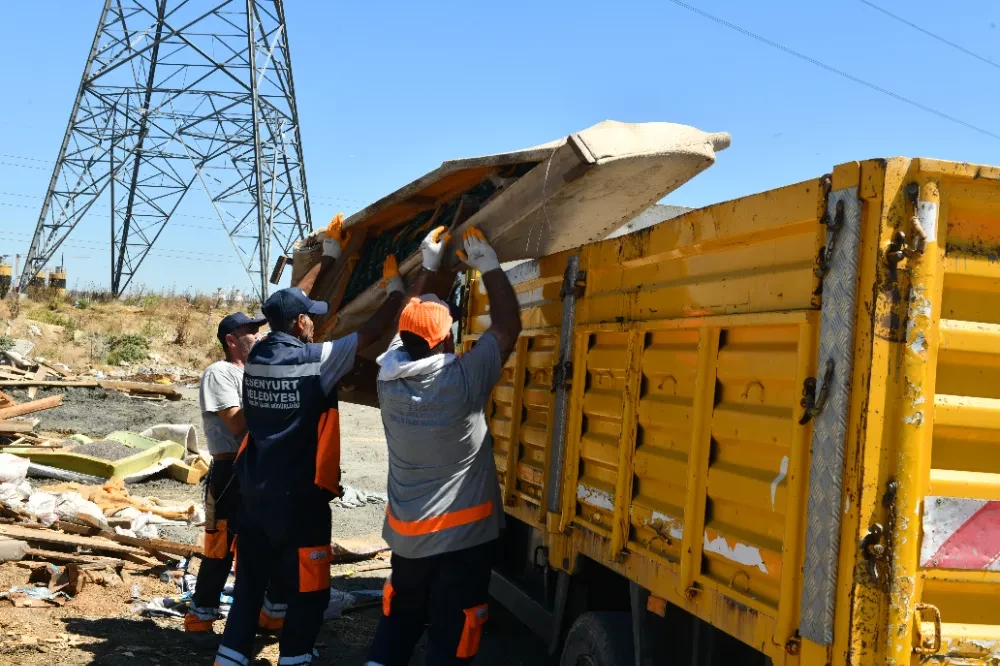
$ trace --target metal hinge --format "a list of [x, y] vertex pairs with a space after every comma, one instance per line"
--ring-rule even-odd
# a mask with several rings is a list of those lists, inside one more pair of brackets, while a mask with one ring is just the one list
[[911, 220], [912, 233], [909, 239], [904, 231], [898, 229], [894, 234], [884, 250], [883, 260], [889, 269], [889, 279], [895, 281], [897, 266], [906, 258], [910, 258], [924, 253], [926, 246], [927, 236], [919, 217], [919, 186], [915, 183], [910, 183], [906, 190], [906, 196], [913, 210]]
[[889, 578], [888, 574], [889, 566], [888, 549], [885, 543], [885, 531], [881, 523], [874, 523], [870, 527], [868, 532], [860, 544], [862, 555], [868, 563], [869, 574], [874, 584], [888, 590]]
[[817, 378], [809, 377], [804, 380], [800, 405], [804, 408], [804, 412], [799, 421], [799, 425], [805, 425], [813, 418], [822, 412], [828, 397], [830, 384], [833, 378], [834, 366], [834, 359], [830, 358], [826, 361], [822, 384], [817, 393]]
[[571, 285], [568, 280], [569, 267], [567, 267], [567, 273], [564, 278], [560, 292], [560, 298], [564, 299], [568, 296], [573, 295], [578, 298], [583, 295], [583, 290], [586, 285], [586, 270], [578, 270], [576, 281]]
[[838, 200], [833, 218], [831, 219], [828, 213], [823, 216], [820, 222], [826, 226], [828, 231], [827, 244], [820, 248], [816, 261], [816, 266], [813, 273], [822, 280], [828, 271], [833, 254], [838, 233], [843, 228], [845, 216], [845, 205], [843, 200]]
[[573, 361], [567, 360], [562, 363], [558, 363], [553, 366], [551, 387], [550, 391], [553, 393], [561, 386], [570, 386], [572, 381], [573, 373]]

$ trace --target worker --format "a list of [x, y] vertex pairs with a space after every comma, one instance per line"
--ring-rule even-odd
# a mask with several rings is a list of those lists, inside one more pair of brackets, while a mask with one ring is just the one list
[[[215, 663], [219, 666], [247, 666], [250, 661], [256, 613], [263, 600], [267, 579], [274, 575], [290, 590], [287, 613], [279, 644], [279, 665], [312, 663], [314, 643], [329, 601], [330, 566], [332, 561], [330, 500], [340, 495], [340, 444], [337, 381], [353, 367], [356, 352], [383, 338], [386, 330], [393, 330], [403, 301], [403, 285], [395, 257], [390, 255], [383, 267], [382, 285], [387, 300], [357, 332], [331, 342], [313, 343], [314, 317], [328, 312], [328, 303], [312, 300], [296, 286], [275, 292], [262, 307], [271, 332], [250, 351], [244, 378], [244, 406], [249, 433], [236, 464], [243, 494], [237, 531], [238, 571], [233, 604]], [[324, 241], [324, 254], [336, 260], [346, 244], [346, 238], [334, 236]], [[424, 243], [444, 245], [438, 229]]]
[[[242, 406], [242, 390], [244, 367], [248, 354], [257, 340], [259, 330], [266, 320], [262, 318], [251, 318], [241, 311], [224, 317], [217, 328], [217, 337], [222, 347], [225, 358], [210, 365], [201, 376], [199, 398], [203, 428], [212, 460], [206, 481], [204, 553], [189, 611], [185, 617], [185, 629], [196, 646], [215, 649], [220, 642], [212, 624], [221, 617], [219, 611], [220, 599], [233, 564], [233, 537], [232, 524], [240, 499], [239, 485], [233, 474], [233, 465], [239, 445], [247, 429]], [[259, 618], [259, 626], [267, 631], [280, 630], [284, 614], [284, 595], [271, 590]]]
[[489, 300], [491, 325], [470, 351], [455, 357], [450, 308], [433, 294], [409, 299], [399, 318], [398, 333], [387, 352], [380, 357], [377, 389], [389, 455], [388, 502], [383, 536], [392, 550], [391, 574], [383, 589], [382, 617], [368, 655], [368, 666], [406, 666], [426, 626], [428, 637], [428, 665], [469, 664], [477, 652], [487, 613], [488, 585], [504, 516], [485, 406], [520, 333], [519, 308], [515, 293], [494, 252], [481, 232], [471, 227], [464, 234], [465, 253], [458, 256], [481, 275]]

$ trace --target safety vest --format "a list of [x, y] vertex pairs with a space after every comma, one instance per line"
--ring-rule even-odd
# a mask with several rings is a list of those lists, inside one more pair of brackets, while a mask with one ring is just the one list
[[[389, 455], [388, 500], [383, 536], [394, 553], [405, 558], [416, 559], [472, 547], [497, 538], [503, 522], [503, 507], [490, 434], [482, 403], [468, 392], [470, 370], [462, 360], [442, 365], [428, 374], [378, 380], [377, 388]], [[485, 336], [488, 344], [495, 344], [491, 336]]]
[[340, 437], [337, 389], [325, 396], [320, 380], [322, 344], [304, 343], [285, 333], [273, 332], [253, 347], [244, 368], [243, 407], [249, 433], [234, 464], [244, 496], [321, 496], [328, 500], [340, 495]]

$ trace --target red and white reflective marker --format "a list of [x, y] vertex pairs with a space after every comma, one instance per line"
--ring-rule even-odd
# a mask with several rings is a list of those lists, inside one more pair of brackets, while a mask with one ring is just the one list
[[1000, 501], [992, 501], [952, 497], [936, 497], [930, 496], [925, 498], [923, 516], [923, 538], [920, 557], [923, 568], [1000, 571]]

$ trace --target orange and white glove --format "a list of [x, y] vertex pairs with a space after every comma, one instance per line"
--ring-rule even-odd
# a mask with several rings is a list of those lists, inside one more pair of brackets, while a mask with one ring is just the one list
[[339, 259], [351, 238], [351, 233], [344, 234], [343, 229], [343, 213], [338, 213], [329, 224], [325, 232], [325, 237], [323, 241], [323, 255], [331, 258], [335, 260]]
[[451, 238], [450, 234], [446, 234], [446, 226], [439, 226], [430, 232], [424, 239], [421, 244], [421, 249], [423, 257], [422, 266], [428, 270], [434, 272], [439, 269], [444, 253], [446, 247]]
[[484, 234], [474, 227], [470, 227], [464, 232], [463, 241], [465, 251], [458, 250], [457, 256], [465, 263], [482, 274], [501, 267], [495, 251], [489, 244]]
[[380, 283], [388, 296], [396, 292], [401, 293], [405, 293], [405, 287], [398, 269], [398, 263], [395, 255], [390, 254], [383, 263], [383, 276]]

